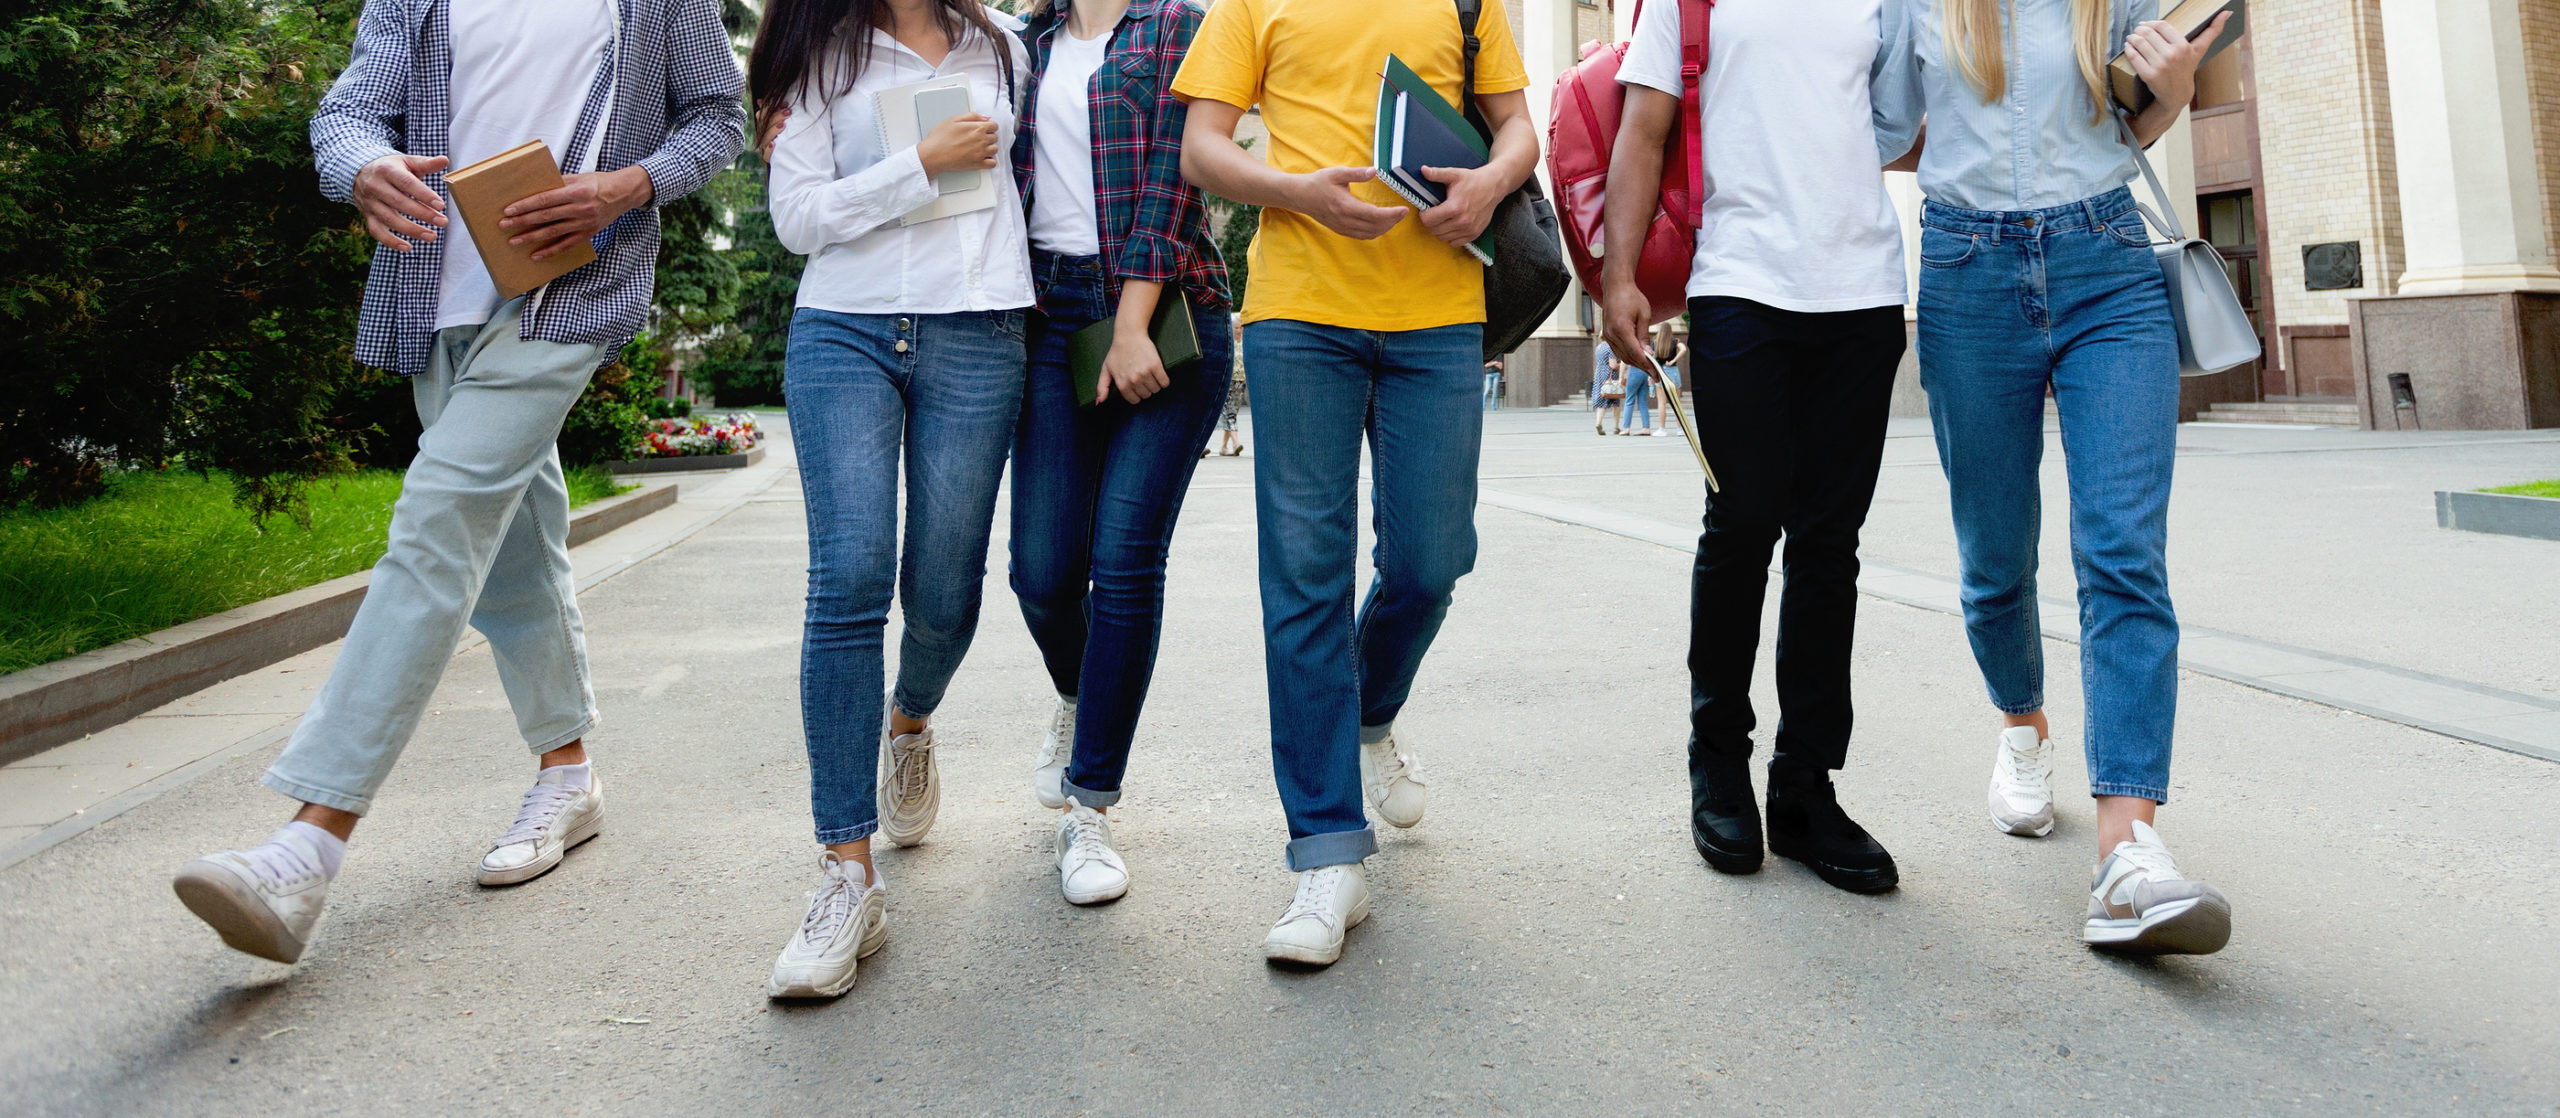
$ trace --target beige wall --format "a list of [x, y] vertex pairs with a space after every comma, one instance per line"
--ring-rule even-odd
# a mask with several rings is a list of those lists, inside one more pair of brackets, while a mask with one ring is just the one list
[[2549, 242], [2560, 246], [2560, 0], [2522, 0], [2520, 11], [2529, 86], [2535, 122], [2537, 156], [2542, 172], [2544, 228]]
[[[2260, 0], [2250, 7], [2257, 84], [2261, 163], [2266, 184], [2267, 226], [2260, 241], [2269, 258], [2276, 322], [2284, 326], [2346, 324], [2348, 298], [2388, 295], [2404, 264], [2378, 0]], [[2348, 291], [2306, 291], [2303, 284], [2302, 245], [2341, 241], [2361, 241], [2365, 288]]]

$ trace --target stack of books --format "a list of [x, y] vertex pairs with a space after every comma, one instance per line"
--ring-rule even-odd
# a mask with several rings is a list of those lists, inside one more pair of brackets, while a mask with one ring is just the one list
[[[1400, 59], [1390, 54], [1386, 60], [1377, 103], [1377, 116], [1373, 136], [1373, 163], [1379, 179], [1417, 210], [1427, 210], [1447, 200], [1446, 188], [1423, 175], [1422, 168], [1473, 169], [1483, 167], [1490, 159], [1490, 150], [1481, 134], [1462, 114]], [[1490, 230], [1466, 248], [1480, 263], [1492, 264], [1493, 241]]]

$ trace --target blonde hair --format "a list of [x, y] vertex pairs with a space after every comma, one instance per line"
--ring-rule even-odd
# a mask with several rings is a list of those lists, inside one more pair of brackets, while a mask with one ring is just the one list
[[[2006, 91], [2007, 79], [2002, 33], [2004, 22], [2014, 23], [2013, 0], [1939, 0], [1945, 51], [1957, 71], [1974, 85], [1986, 103], [1997, 100]], [[2092, 122], [2100, 120], [2109, 97], [2106, 70], [2110, 58], [2111, 0], [2070, 0], [2075, 54], [2089, 96]], [[2002, 8], [2009, 9], [2010, 21], [2002, 20]]]

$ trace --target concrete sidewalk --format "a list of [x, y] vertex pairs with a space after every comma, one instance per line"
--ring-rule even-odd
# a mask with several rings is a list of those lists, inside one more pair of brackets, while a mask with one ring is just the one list
[[[170, 897], [166, 877], [187, 856], [263, 836], [288, 805], [252, 783], [274, 747], [239, 749], [149, 802], [0, 872], [0, 1087], [16, 1113], [1239, 1113], [2551, 1113], [2560, 1102], [2560, 966], [2548, 887], [2560, 842], [2560, 765], [2193, 673], [2183, 689], [2177, 775], [2162, 823], [2184, 866], [2233, 897], [2238, 934], [2220, 956], [2140, 962], [2090, 954], [2075, 939], [2092, 851], [2081, 763], [2065, 747], [2059, 832], [2040, 842], [1994, 834], [1982, 816], [1991, 722], [1954, 616], [1876, 598], [1862, 602], [1858, 732], [1843, 798], [1899, 857], [1905, 887], [1879, 899], [1837, 893], [1787, 862], [1742, 879], [1707, 872], [1684, 838], [1686, 551], [1498, 506], [1479, 512], [1484, 546], [1405, 716], [1435, 798], [1420, 828], [1387, 834], [1370, 870], [1378, 907], [1338, 967], [1310, 975], [1265, 968], [1256, 946], [1289, 895], [1266, 745], [1249, 458], [1203, 461], [1178, 537], [1163, 655], [1116, 826], [1136, 882], [1127, 900], [1093, 911], [1064, 905], [1045, 853], [1051, 820], [1024, 787], [1049, 690], [1004, 584], [1000, 539], [978, 643], [941, 713], [944, 811], [925, 846], [882, 853], [895, 933], [850, 996], [827, 1006], [769, 1006], [761, 982], [813, 876], [795, 677], [806, 530], [792, 474], [587, 592], [612, 821], [557, 873], [508, 891], [470, 885], [470, 864], [509, 819], [528, 772], [484, 648], [458, 655], [431, 718], [360, 833], [313, 952], [291, 970], [227, 952]], [[2190, 453], [2175, 514], [2181, 612], [2194, 624], [2549, 699], [2553, 545], [2406, 528], [2394, 492], [2518, 480], [2560, 452], [2551, 438], [2320, 450], [2327, 435], [2189, 430], [2194, 446], [2271, 442]], [[1699, 486], [1679, 439], [1594, 439], [1566, 412], [1490, 416], [1485, 486], [1660, 525], [1694, 524]], [[1921, 575], [1953, 572], [1926, 439], [1900, 427], [1868, 554]], [[2076, 649], [2048, 644], [2059, 737], [2076, 742]], [[2321, 580], [2354, 577], [2365, 619], [2300, 615], [2348, 600]], [[2247, 464], [2327, 482], [2288, 490]]]

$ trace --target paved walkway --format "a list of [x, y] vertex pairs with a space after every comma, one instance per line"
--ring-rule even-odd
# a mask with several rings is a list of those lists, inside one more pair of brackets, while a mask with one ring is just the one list
[[[2220, 956], [2147, 962], [2093, 956], [2075, 943], [2091, 826], [2076, 751], [2065, 750], [2062, 827], [2041, 843], [1996, 835], [1980, 817], [1989, 730], [1957, 619], [1926, 604], [1953, 561], [1926, 430], [1898, 424], [1867, 554], [1896, 579], [1862, 606], [1859, 731], [1843, 796], [1901, 859], [1905, 887], [1881, 899], [1842, 895], [1785, 862], [1743, 880], [1706, 872], [1682, 836], [1686, 553], [1699, 488], [1678, 439], [1599, 439], [1570, 411], [1490, 417], [1483, 548], [1407, 715], [1435, 794], [1428, 822], [1389, 836], [1371, 868], [1380, 903], [1341, 966], [1311, 975], [1266, 969], [1255, 948], [1288, 894], [1270, 780], [1254, 586], [1249, 458], [1204, 461], [1178, 540], [1164, 653], [1117, 827], [1137, 882], [1117, 906], [1070, 910], [1043, 855], [1048, 819], [1023, 788], [1047, 689], [996, 565], [980, 640], [943, 713], [945, 808], [928, 844], [882, 855], [896, 931], [852, 995], [830, 1006], [769, 1007], [760, 983], [812, 877], [795, 689], [803, 515], [787, 457], [626, 533], [704, 527], [594, 583], [606, 560], [580, 555], [605, 728], [593, 742], [612, 787], [612, 826], [557, 873], [511, 891], [471, 886], [469, 864], [509, 817], [527, 772], [484, 647], [458, 655], [430, 719], [357, 840], [319, 943], [291, 970], [228, 953], [169, 896], [166, 874], [191, 854], [262, 836], [286, 806], [252, 782], [276, 746], [239, 730], [296, 714], [301, 684], [334, 650], [198, 699], [255, 705], [196, 735], [170, 711], [151, 730], [194, 769], [84, 809], [98, 825], [6, 816], [57, 835], [0, 872], [0, 1088], [15, 1113], [886, 1112], [1022, 1113], [2301, 1112], [2550, 1114], [2560, 1102], [2560, 959], [2548, 891], [2560, 838], [2560, 764], [2197, 672], [2186, 678], [2168, 832], [2184, 864], [2234, 897], [2239, 932]], [[2188, 429], [2175, 522], [2179, 602], [2191, 627], [2526, 703], [2560, 706], [2558, 545], [2437, 531], [2428, 492], [2560, 474], [2560, 437]], [[2075, 649], [2049, 642], [2057, 729], [2077, 740]], [[0, 810], [33, 802], [35, 783], [0, 783]], [[653, 546], [618, 532], [599, 543], [625, 557]], [[2068, 570], [2057, 518], [2046, 566]]]

